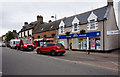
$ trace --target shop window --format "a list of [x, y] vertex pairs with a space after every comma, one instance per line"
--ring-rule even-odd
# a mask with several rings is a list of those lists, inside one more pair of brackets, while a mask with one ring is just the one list
[[74, 23], [73, 28], [73, 32], [79, 31], [78, 30], [78, 24], [76, 23]]

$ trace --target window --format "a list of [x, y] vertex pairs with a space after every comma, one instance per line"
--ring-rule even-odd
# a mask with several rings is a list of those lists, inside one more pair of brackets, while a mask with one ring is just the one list
[[47, 47], [47, 44], [46, 44], [44, 45], [43, 46], [43, 47]]
[[98, 29], [97, 25], [98, 27], [97, 21], [96, 23], [95, 19], [92, 20], [91, 19], [88, 25], [88, 30], [97, 30]]
[[61, 44], [55, 44], [59, 47], [63, 47], [63, 45]]
[[40, 36], [37, 37], [40, 38]]
[[29, 35], [29, 29], [28, 31], [28, 37]]
[[90, 29], [95, 29], [95, 20], [90, 20]]
[[75, 27], [73, 28], [75, 32], [76, 31], [78, 30], [78, 24], [76, 22], [73, 26]]
[[54, 46], [56, 44], [47, 44], [48, 47]]
[[60, 33], [64, 33], [64, 27], [62, 25], [60, 28]]

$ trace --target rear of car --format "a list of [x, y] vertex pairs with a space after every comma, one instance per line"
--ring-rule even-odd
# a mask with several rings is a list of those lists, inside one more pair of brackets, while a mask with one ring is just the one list
[[44, 44], [43, 46], [37, 48], [37, 53], [49, 53], [51, 55], [63, 55], [65, 52], [65, 47], [60, 43], [46, 43], [48, 44]]

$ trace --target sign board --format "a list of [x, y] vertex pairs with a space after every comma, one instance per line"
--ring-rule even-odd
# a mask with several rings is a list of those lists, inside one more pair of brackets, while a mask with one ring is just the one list
[[114, 30], [110, 31], [107, 31], [107, 35], [113, 35], [120, 34], [120, 30]]
[[78, 33], [74, 33], [69, 35], [61, 35], [60, 34], [59, 39], [61, 39], [74, 38], [78, 38], [87, 37], [97, 37], [101, 36], [101, 32], [99, 31], [95, 32], [91, 32], [83, 34]]

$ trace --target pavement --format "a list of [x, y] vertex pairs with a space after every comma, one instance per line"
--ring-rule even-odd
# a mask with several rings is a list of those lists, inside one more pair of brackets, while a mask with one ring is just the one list
[[[2, 57], [3, 55], [2, 60], [3, 64], [2, 69], [2, 74], [5, 75], [118, 75], [118, 71], [117, 70], [101, 67], [96, 66], [92, 65], [85, 64], [77, 62], [74, 61], [89, 61], [89, 60], [93, 61], [95, 60], [90, 57], [90, 59], [83, 57], [85, 58], [82, 58], [82, 55], [81, 57], [77, 57], [77, 55], [80, 56], [77, 52], [71, 52], [67, 51], [67, 53], [63, 56], [52, 56], [40, 54], [36, 54], [36, 52], [34, 51], [32, 52], [16, 50], [7, 48], [3, 48], [2, 51]], [[83, 55], [84, 54], [85, 57], [85, 55], [88, 56], [92, 56], [92, 54], [89, 55], [83, 53], [83, 54], [80, 54]], [[72, 57], [74, 58], [71, 58]]]

